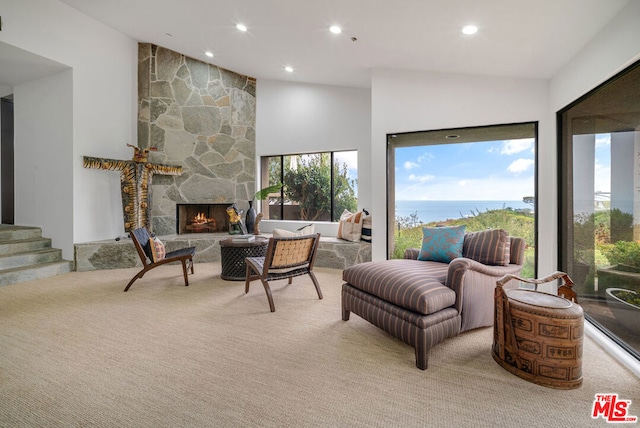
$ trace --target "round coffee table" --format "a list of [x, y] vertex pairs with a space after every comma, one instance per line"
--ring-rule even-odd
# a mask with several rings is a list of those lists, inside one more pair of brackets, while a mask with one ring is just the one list
[[246, 270], [245, 257], [265, 257], [269, 239], [262, 237], [256, 237], [254, 241], [246, 242], [234, 242], [232, 238], [227, 239], [220, 241], [221, 251], [221, 263], [222, 265], [221, 278], [225, 280], [240, 281], [244, 281], [246, 277]]

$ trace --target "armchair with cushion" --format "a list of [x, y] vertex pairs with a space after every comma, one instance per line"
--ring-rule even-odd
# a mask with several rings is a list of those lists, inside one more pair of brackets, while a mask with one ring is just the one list
[[[188, 278], [188, 269], [192, 274], [194, 273], [193, 264], [193, 257], [196, 251], [196, 247], [188, 247], [179, 249], [165, 254], [163, 245], [158, 246], [146, 228], [138, 228], [129, 233], [132, 240], [143, 265], [143, 269], [134, 276], [127, 285], [124, 290], [126, 292], [136, 280], [143, 277], [146, 272], [156, 267], [166, 264], [176, 262], [180, 262], [182, 266], [185, 287], [189, 285]], [[157, 250], [162, 247], [162, 254]]]
[[[493, 325], [493, 298], [496, 281], [507, 274], [518, 275], [523, 268], [525, 243], [523, 238], [511, 237], [504, 230], [494, 229], [480, 232], [466, 233], [462, 232], [460, 246], [461, 253], [450, 260], [425, 255], [425, 249], [407, 249], [403, 260], [386, 260], [369, 262], [351, 266], [343, 271], [342, 306], [342, 319], [347, 321], [351, 311], [415, 348], [417, 368], [426, 369], [429, 349], [436, 344], [467, 330]], [[518, 286], [518, 281], [512, 281], [504, 286], [513, 289]]]

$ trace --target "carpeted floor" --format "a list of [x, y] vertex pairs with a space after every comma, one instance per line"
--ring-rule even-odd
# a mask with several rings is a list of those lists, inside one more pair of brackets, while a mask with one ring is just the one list
[[137, 269], [71, 273], [48, 279], [0, 287], [0, 427], [234, 427], [265, 426], [292, 427], [420, 427], [579, 427], [608, 425], [603, 419], [592, 420], [591, 413], [595, 393], [617, 393], [620, 398], [633, 400], [629, 414], [640, 416], [640, 381], [587, 337], [584, 344], [584, 383], [580, 389], [565, 391], [550, 389], [529, 383], [505, 371], [491, 359], [492, 328], [465, 333], [433, 348], [426, 372], [415, 368], [414, 350], [354, 315], [348, 323], [341, 320], [340, 302], [341, 270], [316, 269], [325, 298], [319, 301], [308, 277], [273, 284], [276, 313], [270, 313], [262, 285], [255, 281], [248, 295], [244, 293], [244, 283], [220, 280], [218, 263], [196, 264], [190, 287], [183, 287], [179, 266], [157, 268], [135, 283], [127, 294], [121, 291]]

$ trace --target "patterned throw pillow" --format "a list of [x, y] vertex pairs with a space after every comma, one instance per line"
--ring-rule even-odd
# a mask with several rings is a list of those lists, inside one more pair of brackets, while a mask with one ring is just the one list
[[487, 265], [492, 265], [507, 266], [510, 262], [510, 238], [508, 232], [503, 229], [492, 229], [483, 231], [468, 233], [465, 238], [463, 248], [463, 256]]
[[463, 244], [465, 237], [465, 225], [453, 227], [423, 227], [423, 235], [422, 246], [417, 260], [428, 261], [432, 261], [448, 263], [454, 259], [462, 256]]
[[372, 242], [372, 218], [367, 211], [363, 209], [363, 214], [364, 212], [365, 216], [363, 220], [362, 233], [361, 239], [364, 241], [368, 242]]
[[152, 244], [154, 245], [151, 246], [153, 257], [153, 261], [156, 262], [161, 260], [165, 258], [166, 254], [166, 252], [165, 245], [156, 237], [155, 236], [152, 240]]
[[337, 238], [354, 242], [360, 241], [362, 233], [362, 229], [364, 217], [364, 213], [362, 212], [352, 213], [345, 209], [341, 215], [338, 227]]

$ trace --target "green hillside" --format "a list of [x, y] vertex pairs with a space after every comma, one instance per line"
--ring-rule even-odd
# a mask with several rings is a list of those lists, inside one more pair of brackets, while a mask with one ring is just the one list
[[402, 258], [406, 248], [420, 248], [422, 240], [422, 227], [453, 226], [466, 225], [466, 232], [472, 232], [495, 228], [499, 228], [507, 230], [511, 236], [516, 236], [524, 238], [526, 243], [525, 262], [522, 274], [523, 277], [534, 277], [534, 257], [535, 251], [534, 216], [529, 212], [507, 208], [496, 210], [490, 210], [483, 212], [475, 212], [467, 217], [423, 224], [418, 224], [419, 220], [414, 216], [410, 218], [398, 219], [395, 226], [395, 243], [392, 258]]

